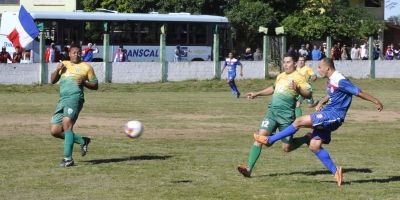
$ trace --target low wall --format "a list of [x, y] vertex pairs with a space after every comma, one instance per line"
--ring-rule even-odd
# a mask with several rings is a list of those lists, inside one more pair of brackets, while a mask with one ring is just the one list
[[[111, 73], [111, 83], [155, 82], [161, 81], [161, 67], [159, 62], [123, 62], [121, 63], [111, 63], [110, 71]], [[197, 80], [205, 80], [214, 78], [214, 66], [212, 61], [205, 61], [203, 62], [172, 62], [168, 63], [168, 81]], [[37, 84], [40, 80], [40, 63], [34, 63], [32, 64], [0, 64], [0, 84]], [[370, 77], [370, 72], [369, 61], [358, 60], [356, 61], [335, 61], [336, 69], [348, 77], [359, 78], [366, 78]], [[389, 61], [383, 60], [375, 61], [375, 78], [400, 78], [400, 60]], [[264, 70], [263, 61], [242, 61], [243, 67], [243, 78], [239, 74], [238, 68], [237, 79], [264, 79]], [[90, 63], [93, 67], [99, 82], [104, 82], [105, 78], [105, 71], [103, 63]], [[47, 66], [45, 81], [46, 79], [49, 84], [51, 73], [55, 70], [57, 63], [48, 63]], [[318, 62], [312, 62], [308, 61], [307, 64], [313, 68], [317, 73]], [[227, 71], [226, 68], [221, 76], [221, 79], [227, 79]], [[221, 71], [223, 66], [223, 62], [221, 62]]]

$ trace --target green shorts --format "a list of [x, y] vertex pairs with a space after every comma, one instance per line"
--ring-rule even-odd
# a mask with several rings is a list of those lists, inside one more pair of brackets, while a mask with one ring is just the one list
[[70, 118], [72, 122], [76, 122], [76, 121], [83, 106], [84, 101], [80, 99], [67, 99], [65, 100], [60, 100], [57, 105], [54, 113], [53, 114], [51, 121], [52, 124], [62, 124], [62, 120], [65, 116], [66, 117]]
[[[293, 109], [289, 109], [285, 110], [279, 109], [269, 108], [265, 115], [263, 120], [260, 125], [260, 129], [263, 129], [269, 131], [270, 133], [274, 133], [277, 129], [282, 130], [292, 124], [295, 118], [294, 110]], [[280, 140], [284, 143], [289, 144], [293, 141], [292, 140], [293, 136], [289, 136]]]

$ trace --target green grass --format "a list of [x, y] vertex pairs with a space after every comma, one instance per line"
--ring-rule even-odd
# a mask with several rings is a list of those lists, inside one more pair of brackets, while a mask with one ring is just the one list
[[[51, 137], [48, 130], [49, 121], [58, 99], [58, 87], [49, 85], [42, 86], [0, 85], [0, 199], [207, 199], [389, 199], [398, 199], [400, 186], [399, 119], [396, 114], [400, 108], [398, 88], [400, 79], [379, 79], [374, 80], [351, 80], [364, 90], [382, 100], [385, 112], [376, 116], [386, 115], [387, 120], [366, 117], [365, 121], [356, 120], [357, 117], [348, 116], [346, 123], [333, 134], [331, 144], [326, 146], [334, 161], [345, 168], [344, 185], [338, 189], [333, 178], [309, 150], [305, 146], [292, 153], [282, 153], [279, 143], [263, 151], [257, 163], [252, 178], [243, 178], [235, 169], [237, 165], [246, 162], [252, 140], [251, 133], [257, 129], [271, 97], [248, 100], [244, 98], [236, 99], [231, 95], [225, 82], [216, 80], [137, 84], [102, 84], [99, 91], [86, 91], [86, 103], [75, 128], [76, 132], [89, 136], [93, 139], [87, 156], [79, 157], [79, 146], [75, 145], [74, 158], [77, 166], [65, 170], [57, 167], [62, 157], [63, 141]], [[122, 129], [123, 123], [131, 119], [137, 119], [143, 122], [146, 130], [140, 139], [130, 139], [124, 136]], [[252, 80], [237, 81], [242, 93], [263, 89], [274, 81]], [[375, 111], [373, 104], [354, 98], [350, 112]], [[324, 94], [325, 80], [315, 83], [317, 98]], [[310, 113], [311, 109], [304, 109], [303, 113]], [[298, 135], [305, 134], [303, 129]]]

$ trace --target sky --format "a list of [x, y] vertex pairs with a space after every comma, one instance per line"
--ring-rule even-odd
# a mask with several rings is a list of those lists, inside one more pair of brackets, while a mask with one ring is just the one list
[[385, 0], [385, 14], [384, 18], [387, 19], [392, 16], [400, 16], [400, 0]]

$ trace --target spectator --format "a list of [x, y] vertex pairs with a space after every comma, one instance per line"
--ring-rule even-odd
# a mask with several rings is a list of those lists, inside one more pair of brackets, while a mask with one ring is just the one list
[[317, 61], [321, 59], [322, 59], [322, 54], [321, 50], [317, 48], [317, 45], [314, 45], [314, 48], [311, 53], [312, 55], [312, 59], [313, 61]]
[[393, 50], [390, 45], [387, 47], [385, 58], [387, 60], [393, 60], [394, 56], [394, 54]]
[[182, 50], [179, 44], [178, 46], [176, 46], [174, 53], [174, 61], [177, 62], [181, 62], [182, 60], [183, 51]]
[[120, 45], [118, 50], [117, 48], [116, 54], [114, 60], [114, 62], [126, 62], [127, 60], [127, 53], [126, 49], [123, 48], [123, 45]]
[[368, 45], [365, 41], [363, 44], [364, 45], [359, 46], [361, 47], [360, 52], [360, 56], [362, 60], [368, 60]]
[[292, 43], [289, 47], [288, 52], [287, 53], [293, 57], [297, 59], [297, 54], [295, 49], [294, 48], [293, 44]]
[[84, 62], [91, 62], [93, 61], [93, 57], [94, 53], [97, 53], [98, 51], [99, 50], [95, 47], [95, 43], [94, 46], [92, 43], [88, 43], [88, 47], [83, 50], [82, 53], [82, 58]]
[[69, 60], [69, 45], [65, 45], [67, 46], [64, 46], [62, 51], [61, 52], [61, 60]]
[[9, 59], [12, 63], [12, 59], [10, 55], [6, 50], [6, 47], [4, 46], [3, 45], [2, 50], [0, 53], [0, 63], [7, 63]]
[[331, 54], [332, 54], [332, 60], [340, 60], [341, 58], [341, 50], [339, 45], [341, 44], [339, 43], [337, 44], [336, 44], [333, 46]]
[[351, 53], [350, 53], [352, 61], [353, 60], [359, 60], [360, 58], [360, 50], [357, 45], [358, 44], [353, 44], [353, 47], [351, 49]]
[[328, 57], [326, 56], [328, 51], [327, 50], [327, 44], [325, 43], [323, 43], [321, 51], [322, 55], [322, 58]]
[[299, 55], [300, 56], [306, 58], [308, 57], [308, 52], [304, 44], [302, 44], [301, 47], [302, 48], [298, 51]]
[[246, 48], [244, 58], [244, 60], [249, 61], [253, 61], [254, 59], [252, 51], [251, 53], [251, 48]]
[[23, 51], [22, 56], [21, 63], [33, 63], [32, 56], [31, 57], [32, 53], [32, 50], [31, 49], [27, 49]]
[[379, 44], [375, 44], [375, 46], [373, 50], [373, 56], [374, 60], [380, 59], [379, 58], [381, 54], [381, 50], [379, 46]]
[[344, 44], [342, 48], [341, 49], [341, 59], [344, 60], [348, 60], [349, 58], [349, 53], [346, 45]]
[[307, 60], [311, 60], [311, 55], [310, 44], [308, 43], [306, 43], [305, 48], [307, 51], [308, 55], [306, 59]]
[[258, 47], [254, 53], [254, 60], [257, 61], [261, 61], [263, 59], [263, 55], [260, 48], [259, 49]]
[[50, 45], [51, 46], [47, 48], [45, 52], [45, 62], [49, 63], [53, 63], [60, 59], [60, 55], [59, 55], [60, 53], [55, 45], [55, 43], [51, 43]]
[[16, 47], [15, 48], [15, 52], [13, 53], [13, 57], [12, 62], [15, 63], [20, 63], [22, 58], [22, 53], [23, 49], [18, 46]]

